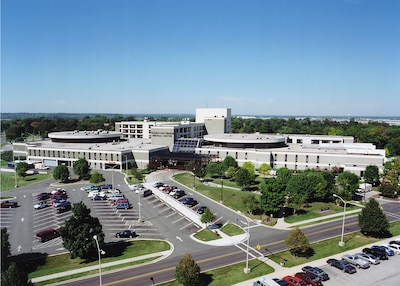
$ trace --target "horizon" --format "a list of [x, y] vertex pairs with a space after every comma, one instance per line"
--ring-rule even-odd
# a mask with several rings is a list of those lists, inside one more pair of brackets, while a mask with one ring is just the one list
[[202, 1], [160, 0], [57, 0], [3, 0], [1, 5], [2, 29], [2, 42], [1, 109], [3, 113], [48, 113], [185, 114], [194, 107], [202, 108], [228, 106], [236, 114], [287, 117], [347, 117], [353, 114], [366, 114], [360, 117], [397, 117], [400, 104], [400, 38], [398, 31], [400, 24], [400, 0], [340, 0], [328, 1], [310, 0], [296, 1], [253, 0], [246, 2], [239, 0], [206, 0]]

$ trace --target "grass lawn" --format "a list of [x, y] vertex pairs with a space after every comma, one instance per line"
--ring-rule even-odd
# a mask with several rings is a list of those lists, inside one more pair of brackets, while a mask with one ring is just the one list
[[[330, 203], [314, 202], [315, 203], [310, 203], [308, 207], [303, 210], [298, 212], [297, 214], [286, 217], [285, 218], [285, 222], [289, 223], [293, 223], [320, 217], [323, 219], [324, 216], [329, 215], [336, 213], [342, 213], [344, 209], [343, 210], [343, 206], [339, 206], [334, 203]], [[351, 205], [347, 205], [346, 211], [350, 211], [352, 210], [359, 209], [359, 207], [357, 206]], [[329, 208], [329, 210], [325, 211], [320, 210], [324, 208]]]
[[[29, 274], [29, 278], [33, 278], [66, 271], [98, 264], [98, 260], [88, 262], [84, 260], [79, 258], [71, 259], [69, 254], [61, 254], [63, 255], [50, 256], [46, 258], [45, 264], [36, 266], [38, 267], [35, 270]], [[135, 257], [147, 254], [159, 252], [171, 249], [170, 246], [166, 241], [150, 240], [139, 240], [130, 242], [128, 246], [123, 250], [122, 254], [112, 257], [108, 250], [102, 259], [102, 264], [115, 261], [122, 260], [128, 258]], [[111, 256], [107, 256], [108, 252]], [[120, 266], [115, 268], [122, 268]]]
[[240, 235], [241, 234], [245, 233], [245, 231], [240, 227], [234, 224], [227, 224], [221, 228], [221, 231], [230, 236]]
[[[17, 186], [21, 187], [25, 186], [41, 181], [48, 179], [52, 177], [52, 174], [34, 174], [32, 175], [28, 175], [24, 178], [17, 176]], [[13, 172], [0, 172], [1, 187], [1, 191], [5, 191], [15, 189], [15, 173]]]
[[[247, 210], [243, 202], [243, 198], [252, 194], [252, 193], [227, 188], [213, 187], [201, 183], [196, 177], [195, 182], [195, 189], [199, 192], [208, 197], [214, 200], [219, 202], [222, 198], [223, 204], [234, 210], [238, 210], [243, 213], [247, 213]], [[193, 188], [193, 175], [189, 173], [181, 173], [173, 176], [174, 179], [180, 183], [189, 187], [189, 188]]]
[[221, 237], [215, 234], [214, 231], [212, 231], [208, 229], [204, 229], [198, 232], [194, 235], [195, 238], [201, 241], [210, 241], [218, 239], [222, 238]]
[[[222, 286], [231, 285], [250, 279], [269, 274], [273, 272], [273, 268], [262, 262], [256, 259], [252, 259], [254, 260], [249, 260], [249, 267], [251, 270], [251, 272], [247, 274], [244, 273], [244, 269], [246, 265], [245, 262], [243, 262], [220, 268], [208, 271], [202, 273], [200, 279], [205, 283], [202, 285], [217, 286]], [[182, 286], [175, 280], [167, 283], [159, 284], [162, 286]]]

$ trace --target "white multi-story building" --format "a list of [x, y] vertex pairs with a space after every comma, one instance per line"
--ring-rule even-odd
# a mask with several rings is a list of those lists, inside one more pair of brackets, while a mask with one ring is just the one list
[[235, 158], [240, 166], [247, 161], [253, 162], [257, 169], [262, 163], [267, 163], [274, 169], [285, 167], [294, 170], [312, 169], [349, 171], [362, 176], [367, 165], [376, 165], [381, 171], [386, 161], [385, 151], [378, 149], [371, 143], [354, 143], [354, 138], [349, 136], [308, 135], [296, 134], [230, 134], [231, 122], [231, 110], [224, 108], [213, 108], [209, 109], [196, 109], [196, 122], [191, 122], [186, 118], [179, 122], [135, 121], [125, 121], [116, 123], [115, 132], [95, 131], [74, 131], [49, 133], [49, 140], [18, 143], [14, 143], [14, 157], [22, 156], [31, 161], [44, 163], [49, 166], [55, 166], [61, 164], [72, 166], [73, 162], [81, 158], [87, 159], [93, 169], [105, 169], [114, 168], [117, 164], [120, 169], [130, 166], [135, 166], [139, 168], [147, 168], [151, 163], [160, 166], [176, 166], [180, 160], [181, 165], [190, 160], [202, 157], [211, 158], [217, 161], [221, 161], [228, 156]]

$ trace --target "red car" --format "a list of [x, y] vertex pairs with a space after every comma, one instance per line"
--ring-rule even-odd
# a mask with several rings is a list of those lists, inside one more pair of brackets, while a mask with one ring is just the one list
[[305, 282], [301, 279], [300, 278], [288, 275], [288, 276], [283, 277], [282, 280], [283, 280], [289, 283], [290, 285], [295, 286], [307, 286], [307, 283]]
[[120, 199], [115, 201], [112, 203], [115, 205], [117, 205], [118, 203], [125, 202], [129, 203], [128, 199]]
[[303, 272], [299, 272], [295, 274], [295, 277], [297, 277], [301, 279], [309, 285], [314, 286], [321, 286], [323, 285], [320, 278], [310, 273]]

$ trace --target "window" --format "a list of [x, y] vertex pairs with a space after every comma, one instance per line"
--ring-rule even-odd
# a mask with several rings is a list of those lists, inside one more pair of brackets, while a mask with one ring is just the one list
[[302, 139], [298, 139], [295, 141], [299, 144], [302, 144], [303, 142], [303, 140]]
[[[287, 162], [287, 154], [285, 154], [285, 162]], [[286, 164], [285, 165], [286, 167]]]
[[298, 155], [295, 155], [295, 162], [298, 162]]
[[319, 162], [320, 156], [317, 156], [317, 165]]
[[310, 156], [306, 155], [306, 163], [308, 163], [309, 157]]

